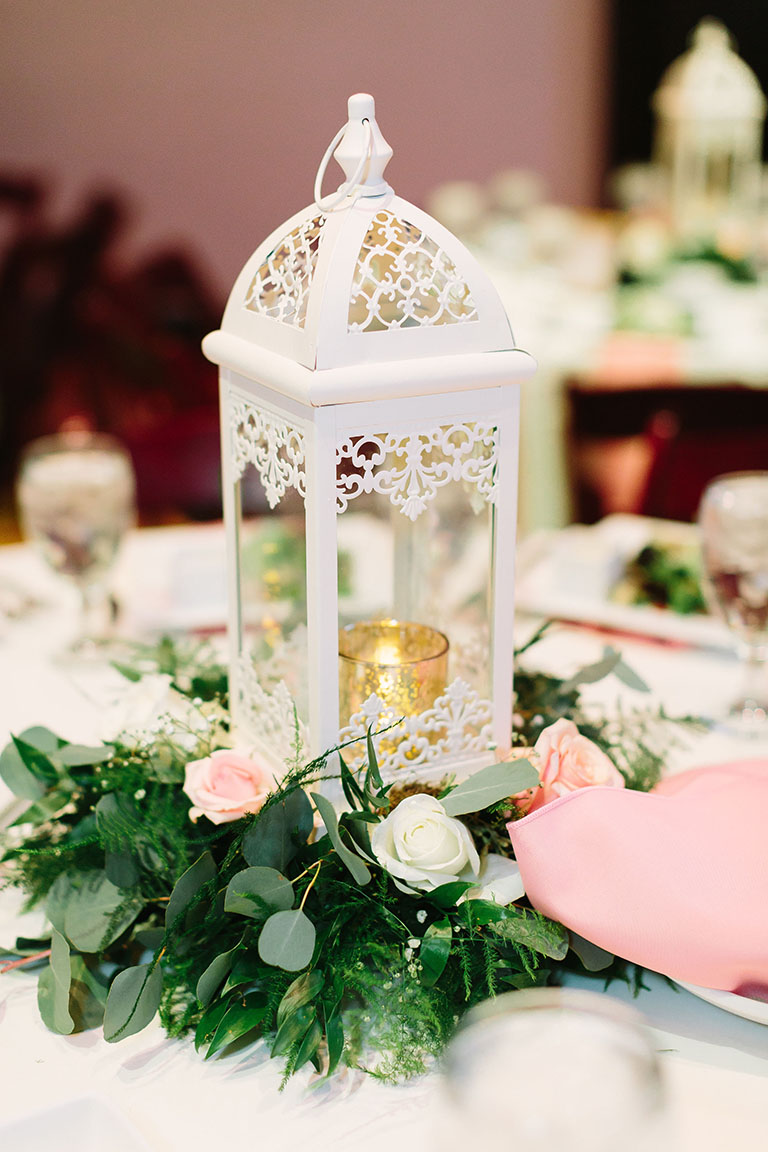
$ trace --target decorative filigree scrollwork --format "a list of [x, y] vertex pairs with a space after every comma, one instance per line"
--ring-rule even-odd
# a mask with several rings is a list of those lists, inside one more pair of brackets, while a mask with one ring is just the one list
[[[390, 776], [399, 772], [429, 767], [438, 761], [447, 765], [453, 760], [488, 751], [491, 740], [492, 705], [465, 681], [457, 677], [435, 701], [431, 708], [417, 715], [405, 718], [399, 725], [377, 738], [379, 764], [383, 774]], [[400, 713], [375, 694], [366, 700], [359, 712], [355, 713], [339, 734], [339, 743], [365, 738], [371, 725], [374, 732], [396, 723]], [[359, 754], [360, 761], [364, 755], [362, 750]]]
[[249, 310], [302, 329], [305, 324], [308, 294], [315, 268], [325, 216], [318, 213], [285, 236], [257, 271], [247, 291], [244, 306]]
[[305, 497], [305, 444], [303, 435], [297, 428], [261, 409], [242, 397], [232, 396], [229, 405], [231, 452], [236, 480], [241, 477], [248, 463], [252, 463], [259, 473], [269, 506], [274, 509], [289, 487], [295, 488], [301, 496]]
[[397, 218], [390, 211], [380, 211], [374, 218], [362, 244], [355, 271], [348, 315], [348, 332], [371, 332], [389, 329], [461, 323], [478, 320], [476, 307], [467, 284], [446, 252], [415, 225]]
[[252, 660], [248, 655], [241, 655], [236, 664], [235, 682], [236, 686], [237, 714], [245, 724], [264, 745], [272, 751], [281, 763], [293, 763], [298, 751], [300, 757], [304, 757], [307, 751], [308, 740], [305, 726], [298, 718], [294, 701], [284, 680], [279, 680], [268, 691], [262, 684]]
[[[495, 425], [478, 422], [469, 424], [454, 424], [416, 432], [370, 434], [348, 437], [337, 446], [337, 510], [344, 512], [350, 500], [364, 493], [378, 492], [388, 496], [392, 504], [414, 522], [434, 498], [438, 489], [453, 481], [462, 481], [470, 485], [485, 501], [494, 502], [498, 445]], [[347, 461], [354, 470], [344, 471]]]

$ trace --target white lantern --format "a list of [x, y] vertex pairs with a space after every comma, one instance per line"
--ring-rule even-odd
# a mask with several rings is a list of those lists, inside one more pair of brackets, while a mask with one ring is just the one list
[[761, 174], [762, 136], [766, 102], [755, 74], [732, 48], [728, 31], [720, 22], [709, 18], [702, 20], [693, 33], [691, 48], [669, 66], [652, 101], [656, 115], [655, 160], [665, 174], [672, 225], [677, 233], [694, 239], [712, 239], [721, 222], [749, 224], [757, 211]]
[[[531, 357], [515, 348], [507, 317], [495, 289], [467, 250], [435, 220], [395, 195], [382, 176], [391, 152], [375, 121], [373, 98], [361, 93], [349, 99], [349, 120], [326, 152], [315, 184], [315, 203], [276, 230], [247, 262], [231, 293], [220, 330], [205, 338], [204, 353], [220, 366], [224, 509], [229, 555], [232, 713], [236, 728], [272, 760], [278, 773], [287, 760], [318, 756], [337, 744], [402, 721], [378, 738], [382, 771], [425, 779], [468, 772], [494, 759], [493, 749], [510, 743], [513, 664], [513, 598], [520, 379], [535, 370]], [[320, 199], [322, 177], [332, 152], [348, 176], [335, 195]], [[256, 486], [272, 512], [251, 524], [243, 514], [243, 492]]]

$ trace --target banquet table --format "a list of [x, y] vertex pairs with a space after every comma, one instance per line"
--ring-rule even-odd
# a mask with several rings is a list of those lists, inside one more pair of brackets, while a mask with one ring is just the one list
[[[107, 1124], [112, 1151], [195, 1152], [213, 1147], [286, 1149], [307, 1138], [316, 1149], [388, 1148], [406, 1137], [411, 1147], [441, 1147], [436, 1122], [441, 1081], [436, 1073], [402, 1086], [389, 1085], [352, 1070], [328, 1082], [303, 1069], [280, 1091], [280, 1069], [260, 1044], [203, 1062], [187, 1039], [168, 1040], [158, 1023], [116, 1044], [106, 1044], [99, 1030], [66, 1037], [47, 1032], [36, 1011], [36, 977], [19, 970], [0, 976], [0, 1149], [5, 1152], [46, 1147], [84, 1151], [107, 1146], [101, 1125]], [[613, 982], [604, 994], [631, 1002], [645, 1015], [661, 1058], [677, 1133], [672, 1147], [698, 1152], [768, 1145], [768, 1025], [737, 1017], [652, 974], [645, 974], [646, 988], [635, 998], [622, 982]], [[4, 735], [43, 723], [68, 739], [84, 742], [101, 740], [106, 718], [120, 697], [122, 678], [106, 663], [64, 666], [53, 658], [75, 627], [75, 593], [51, 575], [26, 545], [0, 548], [0, 591], [14, 587], [20, 594], [16, 614], [0, 620], [0, 732]], [[225, 589], [223, 533], [220, 525], [138, 530], [125, 541], [116, 578], [124, 634], [137, 637], [161, 630], [222, 633]], [[628, 663], [651, 687], [651, 699], [672, 714], [714, 714], [738, 677], [737, 661], [725, 648], [634, 635], [612, 636], [589, 622], [554, 625], [527, 657], [529, 664], [564, 675], [599, 657], [606, 642], [619, 644]], [[669, 752], [668, 770], [768, 754], [768, 747], [712, 729], [682, 733]], [[21, 914], [18, 893], [0, 890], [0, 945], [33, 931], [35, 913]], [[641, 706], [647, 698], [608, 679], [584, 688], [584, 700], [598, 708]], [[520, 613], [517, 640], [532, 632], [537, 616]], [[603, 992], [602, 980], [572, 977], [571, 982]], [[0, 810], [11, 797], [1, 792]]]

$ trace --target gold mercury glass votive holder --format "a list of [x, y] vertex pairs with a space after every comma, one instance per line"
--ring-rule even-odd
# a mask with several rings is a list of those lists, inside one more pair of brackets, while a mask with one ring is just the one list
[[[339, 630], [340, 682], [340, 722], [343, 728], [373, 693], [383, 700], [396, 715], [405, 717], [417, 715], [429, 709], [446, 688], [449, 642], [444, 634], [423, 624], [386, 619], [354, 623]], [[390, 739], [380, 743], [380, 750], [385, 754], [397, 745], [399, 738], [395, 730]]]

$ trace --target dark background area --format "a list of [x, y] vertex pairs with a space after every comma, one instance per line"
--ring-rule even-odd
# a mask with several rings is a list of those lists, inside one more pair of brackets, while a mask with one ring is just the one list
[[705, 3], [700, 0], [614, 0], [612, 18], [612, 43], [613, 97], [610, 108], [609, 149], [609, 168], [629, 162], [643, 162], [651, 156], [653, 121], [650, 101], [664, 71], [687, 47], [691, 32], [702, 18], [710, 16], [721, 20], [732, 34], [737, 52], [755, 72], [764, 91], [768, 90], [768, 0], [745, 0]]

